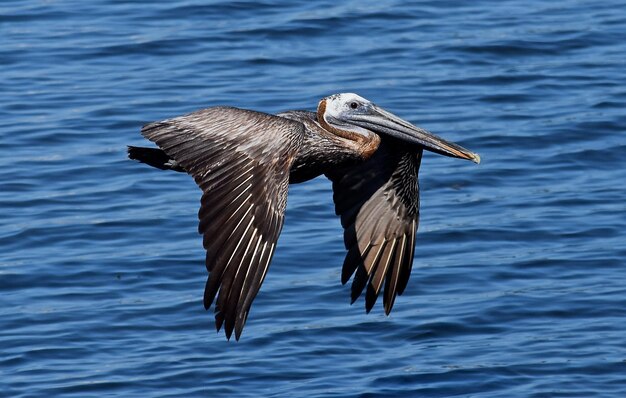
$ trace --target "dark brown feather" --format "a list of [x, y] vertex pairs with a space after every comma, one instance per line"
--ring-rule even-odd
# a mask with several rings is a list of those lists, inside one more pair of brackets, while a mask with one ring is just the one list
[[410, 148], [389, 139], [384, 138], [378, 150], [367, 162], [325, 173], [333, 182], [334, 198], [336, 213], [341, 216], [341, 222], [344, 229], [344, 242], [348, 250], [342, 270], [342, 284], [356, 271], [351, 290], [351, 297], [353, 303], [367, 286], [366, 303], [366, 311], [370, 312], [384, 284], [385, 290], [383, 298], [384, 309], [387, 314], [391, 311], [397, 294], [402, 294], [409, 278], [412, 264], [415, 239], [419, 215], [419, 191], [417, 179], [422, 150]]
[[210, 273], [205, 288], [204, 303], [207, 310], [218, 296], [215, 307], [217, 330], [224, 326], [228, 339], [234, 331], [236, 339], [240, 338], [250, 306], [262, 283], [273, 254], [275, 245], [282, 227], [291, 166], [303, 140], [304, 128], [303, 123], [262, 113], [226, 107], [216, 107], [202, 110], [183, 116], [145, 125], [141, 132], [144, 136], [155, 143], [190, 174], [203, 191], [199, 213], [199, 232], [203, 234], [203, 245], [207, 251], [206, 266]]

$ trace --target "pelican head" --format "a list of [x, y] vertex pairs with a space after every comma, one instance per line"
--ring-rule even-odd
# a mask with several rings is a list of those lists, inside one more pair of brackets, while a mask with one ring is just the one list
[[373, 133], [394, 137], [405, 142], [418, 145], [427, 150], [447, 156], [470, 160], [476, 163], [480, 162], [480, 156], [454, 143], [445, 140], [404, 120], [374, 104], [370, 101], [354, 93], [342, 93], [329, 96], [321, 100], [318, 109], [319, 116], [325, 123], [334, 128], [367, 137]]

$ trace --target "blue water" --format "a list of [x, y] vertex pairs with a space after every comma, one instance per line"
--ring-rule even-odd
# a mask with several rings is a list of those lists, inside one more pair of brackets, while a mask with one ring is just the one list
[[[375, 397], [626, 397], [626, 8], [623, 1], [422, 1], [409, 5], [402, 1], [200, 2], [17, 0], [0, 4], [0, 397]], [[190, 177], [146, 167], [126, 159], [124, 146], [148, 144], [139, 135], [140, 125], [220, 103], [269, 112], [300, 108], [313, 109], [323, 95], [354, 91], [401, 116], [481, 154], [480, 166], [427, 153], [421, 168], [422, 208], [412, 279], [388, 318], [379, 304], [366, 316], [363, 300], [349, 306], [349, 287], [339, 284], [344, 253], [342, 231], [332, 205], [330, 183], [323, 178], [291, 187], [285, 225], [273, 262], [239, 343], [215, 333], [212, 313], [203, 311], [202, 296], [206, 273], [196, 217], [200, 193]]]

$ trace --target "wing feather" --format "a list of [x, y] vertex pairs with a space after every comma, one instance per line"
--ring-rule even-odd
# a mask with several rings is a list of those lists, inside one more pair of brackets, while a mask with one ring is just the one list
[[413, 260], [415, 239], [419, 216], [419, 190], [417, 178], [422, 153], [420, 149], [407, 147], [385, 138], [376, 153], [368, 161], [326, 174], [333, 183], [334, 199], [336, 213], [341, 216], [341, 221], [344, 228], [344, 242], [348, 252], [344, 261], [341, 278], [345, 284], [354, 273], [351, 291], [352, 302], [356, 301], [367, 285], [366, 302], [366, 312], [370, 311], [384, 286], [383, 305], [387, 315], [391, 311], [397, 295], [402, 294], [409, 279]]
[[203, 236], [203, 245], [206, 250], [206, 266], [209, 273], [205, 287], [204, 304], [207, 309], [215, 302], [216, 329], [224, 328], [228, 339], [234, 331], [236, 339], [240, 337], [251, 305], [266, 275], [283, 222], [289, 178], [289, 171], [303, 138], [304, 125], [296, 121], [262, 113], [227, 107], [206, 108], [183, 116], [149, 124], [142, 129], [142, 134], [155, 143], [171, 158], [180, 164], [194, 179], [203, 192], [199, 213], [199, 231]]

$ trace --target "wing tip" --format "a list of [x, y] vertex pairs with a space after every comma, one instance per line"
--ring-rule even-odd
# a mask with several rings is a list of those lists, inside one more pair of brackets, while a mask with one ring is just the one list
[[386, 302], [384, 303], [384, 307], [385, 315], [388, 316], [389, 316], [393, 308], [394, 303], [395, 299], [395, 296], [391, 298], [391, 302]]
[[369, 283], [367, 288], [365, 304], [366, 312], [367, 313], [369, 314], [373, 307], [374, 307], [378, 297], [378, 295], [375, 290], [371, 283]]

